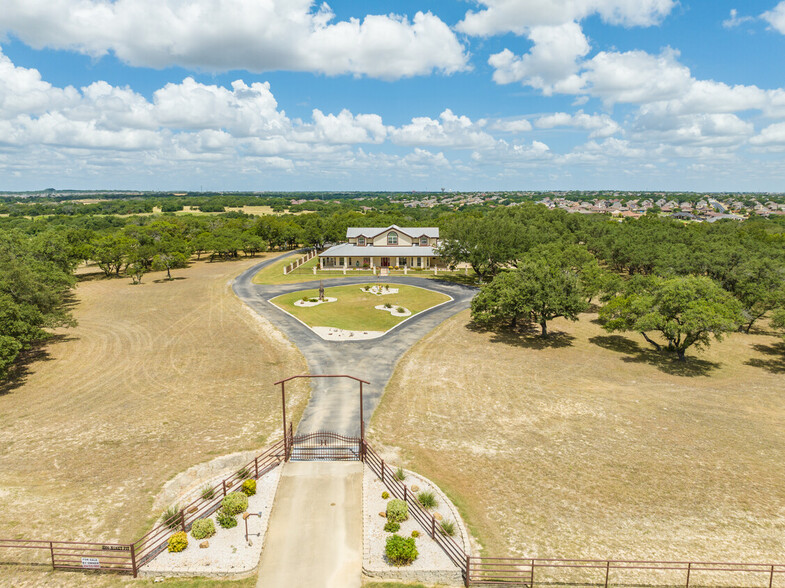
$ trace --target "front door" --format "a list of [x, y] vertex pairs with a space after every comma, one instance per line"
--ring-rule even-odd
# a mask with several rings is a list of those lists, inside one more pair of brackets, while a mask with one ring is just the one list
[[381, 260], [381, 267], [389, 267], [390, 265], [390, 258], [388, 257], [382, 257]]

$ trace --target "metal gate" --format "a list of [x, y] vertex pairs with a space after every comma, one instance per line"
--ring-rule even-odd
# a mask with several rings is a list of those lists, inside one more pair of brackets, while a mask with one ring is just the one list
[[327, 431], [318, 431], [313, 433], [299, 435], [291, 437], [290, 456], [290, 461], [360, 461], [362, 457], [362, 442], [360, 437], [348, 437]]

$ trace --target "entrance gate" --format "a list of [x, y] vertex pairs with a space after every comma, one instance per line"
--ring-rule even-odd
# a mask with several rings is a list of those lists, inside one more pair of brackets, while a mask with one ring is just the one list
[[298, 435], [291, 438], [291, 448], [290, 461], [362, 461], [362, 440], [358, 437], [348, 437], [327, 431], [319, 431], [313, 433]]

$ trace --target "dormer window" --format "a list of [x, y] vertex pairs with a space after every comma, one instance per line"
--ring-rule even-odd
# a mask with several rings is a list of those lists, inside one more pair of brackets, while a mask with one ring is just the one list
[[420, 239], [420, 246], [427, 246], [428, 244], [428, 237], [426, 236], [421, 236]]
[[359, 236], [357, 240], [358, 247], [359, 246], [365, 246], [365, 237], [363, 236]]
[[398, 243], [398, 236], [396, 232], [392, 231], [388, 233], [387, 238], [387, 244], [390, 245], [397, 245]]

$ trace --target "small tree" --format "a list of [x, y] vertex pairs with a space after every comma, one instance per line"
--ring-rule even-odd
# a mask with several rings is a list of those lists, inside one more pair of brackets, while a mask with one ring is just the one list
[[736, 330], [743, 321], [742, 306], [731, 294], [721, 288], [711, 279], [703, 277], [664, 278], [650, 276], [631, 280], [623, 293], [613, 298], [600, 310], [600, 317], [605, 321], [604, 328], [609, 331], [638, 331], [656, 350], [662, 350], [664, 346], [651, 338], [648, 333], [657, 332], [666, 340], [665, 348], [677, 354], [679, 360], [684, 360], [686, 351], [690, 346], [707, 347], [713, 338], [720, 341], [726, 332]]
[[785, 338], [785, 308], [774, 311], [772, 316], [771, 323], [772, 327], [783, 331], [783, 338]]
[[515, 327], [519, 318], [525, 318], [541, 326], [541, 337], [547, 337], [547, 322], [555, 318], [563, 317], [574, 321], [588, 306], [576, 272], [556, 264], [551, 264], [543, 257], [529, 257], [519, 264], [519, 268], [515, 271], [499, 274], [488, 285], [484, 286], [472, 302], [472, 317], [475, 322], [486, 325], [509, 321], [511, 327]]
[[169, 252], [167, 253], [159, 253], [153, 258], [152, 269], [155, 271], [167, 270], [167, 279], [172, 281], [171, 269], [185, 267], [189, 258], [184, 253], [178, 252]]
[[133, 285], [141, 284], [143, 276], [147, 271], [143, 264], [139, 262], [134, 262], [128, 267], [127, 272], [131, 276]]

